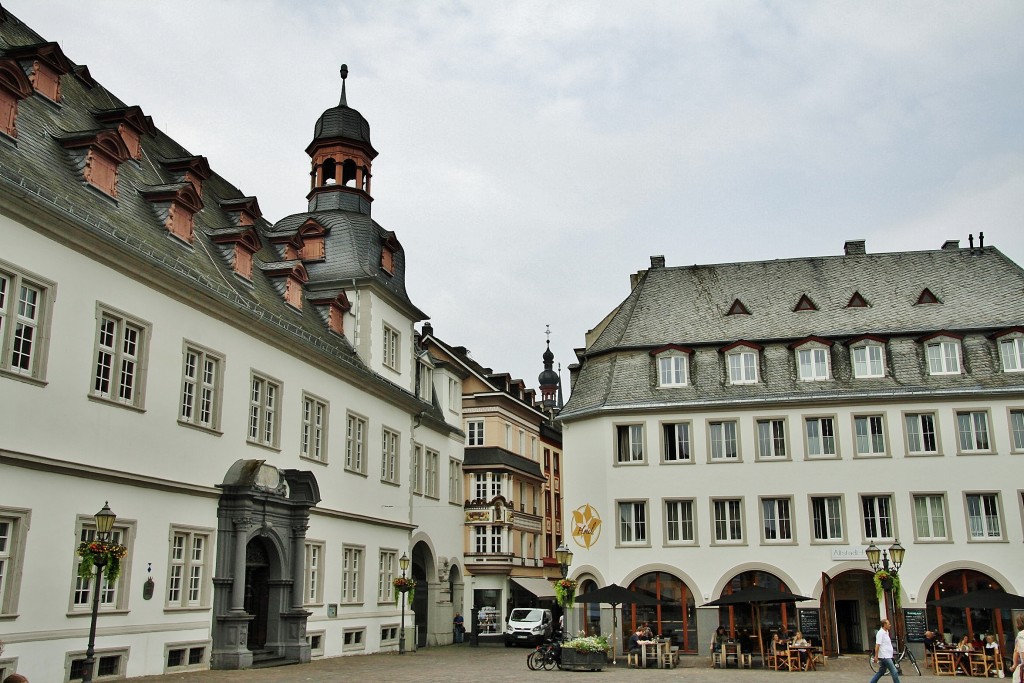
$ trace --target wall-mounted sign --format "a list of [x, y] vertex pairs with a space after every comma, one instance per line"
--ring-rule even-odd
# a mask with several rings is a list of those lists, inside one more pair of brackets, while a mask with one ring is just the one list
[[831, 548], [831, 559], [834, 561], [846, 561], [867, 560], [866, 549], [864, 546], [846, 546], [844, 547], [835, 547]]
[[602, 521], [596, 509], [589, 504], [585, 504], [572, 512], [572, 527], [571, 531], [573, 540], [580, 546], [587, 549], [595, 545], [601, 534]]

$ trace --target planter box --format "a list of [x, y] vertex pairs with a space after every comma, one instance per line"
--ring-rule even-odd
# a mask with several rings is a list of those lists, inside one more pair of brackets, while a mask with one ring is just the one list
[[598, 671], [602, 670], [607, 660], [607, 654], [603, 652], [592, 652], [580, 653], [568, 648], [563, 648], [561, 654], [561, 668], [564, 670], [587, 671]]

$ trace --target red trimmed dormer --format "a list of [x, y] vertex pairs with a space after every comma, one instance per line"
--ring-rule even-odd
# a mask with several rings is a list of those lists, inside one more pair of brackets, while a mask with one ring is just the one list
[[726, 313], [726, 315], [750, 315], [750, 311], [742, 301], [738, 298], [736, 298]]
[[656, 356], [669, 351], [676, 351], [680, 353], [691, 355], [694, 353], [692, 348], [676, 344], [667, 344], [651, 350], [648, 355]]
[[325, 236], [327, 232], [325, 228], [313, 219], [308, 219], [299, 229], [297, 233], [301, 241], [301, 246], [299, 250], [298, 257], [303, 261], [321, 261], [325, 260]]
[[344, 335], [344, 315], [351, 310], [351, 305], [344, 291], [340, 291], [335, 297], [326, 297], [314, 299], [310, 299], [311, 303], [319, 309], [324, 311], [327, 324], [330, 331], [340, 335]]
[[70, 153], [77, 168], [85, 181], [97, 189], [114, 198], [118, 196], [117, 184], [119, 165], [129, 158], [129, 151], [119, 135], [109, 129], [68, 135], [58, 138], [61, 145]]
[[32, 95], [33, 90], [32, 85], [25, 73], [13, 59], [0, 59], [0, 132], [12, 137], [17, 137], [16, 124], [18, 103]]
[[147, 117], [138, 106], [105, 110], [94, 112], [94, 117], [98, 122], [113, 127], [118, 133], [129, 151], [130, 157], [136, 160], [140, 159], [142, 155], [141, 139], [143, 135], [153, 135], [155, 131], [151, 118]]
[[719, 349], [719, 352], [724, 354], [741, 347], [745, 347], [758, 352], [762, 351], [764, 347], [754, 342], [745, 340], [738, 340], [727, 345]]
[[864, 343], [874, 343], [884, 345], [888, 343], [888, 337], [871, 334], [861, 334], [844, 342], [844, 345], [852, 347]]
[[791, 343], [787, 347], [790, 351], [809, 343], [816, 343], [828, 347], [833, 346], [834, 342], [830, 340], [814, 335], [810, 335]]
[[184, 182], [192, 185], [197, 195], [202, 196], [202, 190], [203, 182], [210, 176], [212, 172], [206, 158], [202, 156], [187, 157], [161, 160], [165, 168], [171, 172], [177, 182]]
[[7, 56], [16, 59], [22, 67], [35, 91], [54, 102], [59, 102], [61, 98], [60, 77], [72, 71], [72, 64], [64, 55], [58, 44], [53, 42], [11, 48], [7, 50]]
[[382, 242], [381, 255], [381, 266], [384, 271], [390, 275], [394, 274], [394, 267], [395, 254], [402, 248], [395, 235], [394, 232], [388, 232], [385, 238]]
[[182, 182], [176, 184], [152, 187], [139, 190], [140, 194], [152, 204], [158, 218], [171, 235], [191, 244], [194, 237], [194, 215], [203, 208], [203, 202], [193, 186], [189, 183]]
[[237, 275], [251, 281], [252, 275], [253, 255], [262, 248], [262, 243], [255, 231], [250, 225], [242, 229], [221, 231], [209, 235], [214, 244], [224, 244], [231, 245], [233, 250], [232, 268]]
[[286, 303], [301, 311], [302, 305], [302, 293], [304, 284], [308, 281], [308, 274], [301, 262], [291, 261], [284, 261], [275, 263], [265, 264], [261, 267], [267, 276], [276, 280], [284, 279], [284, 289], [283, 294]]
[[223, 200], [220, 203], [221, 209], [230, 215], [234, 225], [241, 227], [255, 225], [258, 219], [262, 217], [262, 213], [255, 197], [246, 197], [237, 199]]

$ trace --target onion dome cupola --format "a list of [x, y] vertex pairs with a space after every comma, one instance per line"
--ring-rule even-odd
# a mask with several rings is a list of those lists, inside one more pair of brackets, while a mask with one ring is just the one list
[[[542, 401], [546, 408], [552, 409], [556, 407], [557, 401], [557, 397], [560, 381], [560, 377], [553, 369], [554, 354], [550, 349], [550, 338], [547, 341], [547, 347], [542, 357], [543, 359], [544, 369], [538, 377], [538, 382], [541, 393]], [[546, 334], [550, 335], [549, 329]]]
[[346, 82], [348, 71], [347, 65], [342, 65], [340, 72], [343, 81], [340, 101], [337, 106], [326, 110], [316, 122], [313, 139], [305, 151], [311, 156], [311, 191], [307, 196], [310, 211], [341, 210], [370, 214], [371, 192], [371, 165], [378, 152], [371, 145], [369, 124], [361, 114], [347, 105]]

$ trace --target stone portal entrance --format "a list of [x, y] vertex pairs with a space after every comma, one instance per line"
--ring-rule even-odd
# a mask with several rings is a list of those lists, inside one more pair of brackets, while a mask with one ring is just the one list
[[282, 663], [301, 663], [310, 661], [310, 649], [306, 639], [306, 623], [309, 613], [303, 609], [304, 545], [310, 510], [320, 499], [317, 483], [311, 471], [280, 470], [260, 460], [239, 460], [233, 464], [220, 487], [222, 492], [218, 507], [218, 536], [214, 585], [214, 622], [211, 667], [215, 669], [243, 669], [252, 667], [254, 660], [276, 660]]

